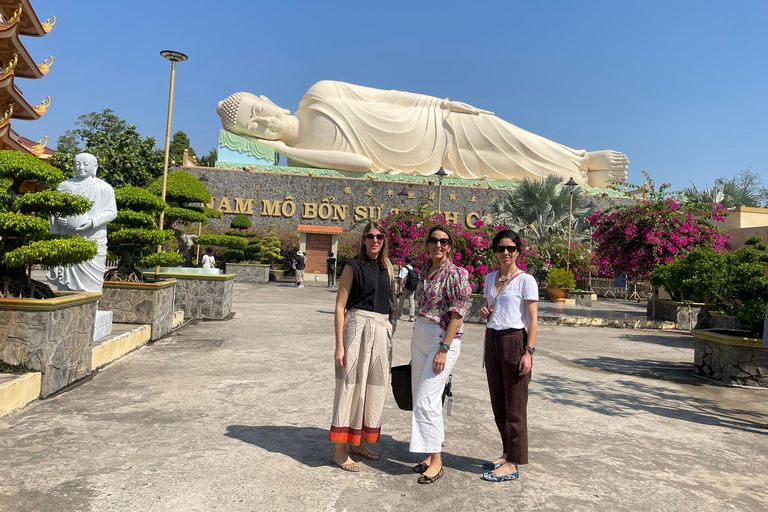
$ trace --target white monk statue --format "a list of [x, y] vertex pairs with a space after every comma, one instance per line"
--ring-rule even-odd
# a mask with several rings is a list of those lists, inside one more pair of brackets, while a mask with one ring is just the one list
[[506, 179], [545, 176], [551, 174], [573, 179], [579, 184], [602, 188], [625, 178], [629, 161], [623, 153], [608, 150], [589, 152], [583, 149], [572, 149], [524, 130], [497, 117], [493, 113], [456, 101], [394, 90], [382, 90], [334, 81], [322, 81], [313, 85], [303, 97], [295, 114], [277, 106], [266, 97], [239, 92], [218, 103], [217, 110], [225, 130], [250, 138], [287, 156], [290, 161], [313, 167], [362, 172], [398, 172], [432, 175], [441, 167], [456, 177], [480, 179]]
[[76, 176], [61, 183], [58, 187], [58, 191], [85, 197], [94, 202], [91, 208], [86, 214], [52, 219], [51, 233], [60, 234], [78, 235], [97, 242], [98, 250], [97, 255], [91, 260], [73, 266], [51, 268], [47, 276], [49, 282], [60, 291], [74, 291], [101, 292], [106, 264], [107, 242], [107, 223], [115, 219], [117, 210], [113, 188], [95, 175], [98, 167], [96, 156], [88, 153], [81, 153], [75, 157], [74, 164]]

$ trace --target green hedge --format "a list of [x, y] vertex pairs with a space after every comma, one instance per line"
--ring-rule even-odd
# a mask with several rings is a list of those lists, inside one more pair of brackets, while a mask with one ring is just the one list
[[248, 244], [248, 240], [244, 238], [224, 235], [200, 235], [195, 240], [195, 244], [209, 246], [218, 246], [236, 249], [244, 249]]
[[182, 207], [169, 207], [164, 214], [166, 218], [172, 221], [177, 221], [185, 223], [195, 223], [200, 222], [204, 223], [207, 222], [208, 218], [204, 213], [200, 213], [191, 209]]
[[43, 236], [49, 233], [50, 228], [50, 224], [42, 218], [24, 215], [20, 215], [13, 213], [0, 213], [0, 236], [5, 237], [14, 236], [18, 237], [27, 236]]
[[167, 252], [163, 252], [159, 253], [154, 253], [143, 257], [136, 262], [136, 266], [140, 268], [150, 268], [158, 266], [165, 267], [171, 267], [181, 262], [183, 258], [182, 254]]
[[146, 189], [135, 187], [125, 187], [115, 190], [115, 199], [119, 210], [132, 210], [136, 212], [143, 212], [160, 213], [168, 206], [163, 200]]
[[56, 186], [65, 178], [62, 172], [41, 160], [33, 155], [10, 150], [0, 150], [0, 177], [9, 177], [14, 183], [19, 184], [24, 181], [35, 181], [50, 187]]
[[95, 241], [87, 240], [78, 236], [72, 236], [47, 240], [35, 241], [15, 249], [5, 254], [2, 260], [2, 264], [7, 267], [14, 268], [29, 267], [33, 265], [48, 267], [77, 264], [91, 259], [97, 255], [97, 245]]
[[22, 194], [16, 198], [11, 208], [14, 211], [18, 211], [24, 214], [29, 214], [54, 215], [63, 217], [83, 214], [89, 211], [93, 202], [84, 197], [66, 193], [62, 193], [55, 190], [45, 190], [40, 192]]
[[[196, 178], [190, 174], [184, 171], [174, 171], [169, 173], [167, 177], [166, 196], [166, 201], [184, 203], [209, 203], [212, 199], [210, 193], [202, 183]], [[148, 185], [147, 190], [156, 195], [160, 196], [162, 191], [162, 176]]]
[[114, 221], [108, 223], [108, 229], [110, 232], [124, 229], [135, 228], [152, 230], [157, 228], [157, 220], [153, 216], [143, 212], [128, 210], [119, 210]]
[[224, 257], [227, 262], [231, 262], [235, 263], [245, 260], [244, 251], [239, 249], [228, 249], [223, 252]]
[[109, 244], [132, 244], [151, 247], [161, 245], [173, 237], [173, 230], [154, 230], [154, 231], [143, 229], [123, 229], [109, 234]]

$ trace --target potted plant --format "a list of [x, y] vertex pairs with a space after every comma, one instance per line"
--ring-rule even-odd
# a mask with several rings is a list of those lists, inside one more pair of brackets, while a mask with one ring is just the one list
[[92, 259], [97, 253], [97, 243], [77, 236], [49, 235], [49, 218], [85, 214], [93, 204], [84, 197], [61, 193], [53, 189], [64, 179], [63, 173], [34, 156], [13, 151], [0, 151], [0, 356], [5, 364], [42, 373], [41, 397], [46, 396], [90, 373], [91, 346], [99, 293], [53, 293], [47, 284], [35, 282], [31, 277], [32, 266], [52, 267], [76, 264]]
[[572, 271], [558, 268], [551, 268], [547, 275], [547, 290], [550, 295], [550, 298], [553, 302], [564, 303], [569, 291], [575, 287], [575, 279]]

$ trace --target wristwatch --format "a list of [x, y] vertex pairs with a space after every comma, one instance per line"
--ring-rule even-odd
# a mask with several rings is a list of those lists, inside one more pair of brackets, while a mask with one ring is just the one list
[[532, 355], [534, 354], [535, 350], [535, 348], [533, 347], [527, 346], [523, 349]]
[[450, 351], [451, 345], [446, 343], [442, 341], [440, 341], [439, 345], [442, 350], [446, 352]]

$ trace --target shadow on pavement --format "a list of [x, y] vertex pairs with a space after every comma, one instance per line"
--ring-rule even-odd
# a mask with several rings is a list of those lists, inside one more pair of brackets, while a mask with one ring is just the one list
[[646, 343], [676, 348], [694, 349], [694, 338], [690, 333], [682, 332], [668, 333], [660, 332], [652, 334], [646, 331], [642, 331], [635, 333], [623, 333], [619, 335], [619, 339], [629, 341]]
[[608, 416], [628, 417], [643, 412], [682, 421], [715, 426], [768, 435], [768, 431], [763, 429], [765, 418], [751, 410], [735, 409], [726, 409], [720, 406], [717, 400], [689, 396], [683, 391], [670, 390], [636, 381], [617, 380], [607, 384], [592, 381], [569, 379], [560, 375], [540, 374], [535, 378], [536, 387], [530, 393], [554, 403], [586, 409]]
[[693, 375], [693, 362], [680, 362], [626, 359], [602, 356], [595, 358], [574, 359], [572, 363], [589, 368], [595, 368], [610, 372], [672, 381], [694, 385], [701, 385], [705, 383]]
[[[259, 426], [229, 425], [225, 436], [256, 446], [273, 453], [280, 453], [310, 467], [334, 466], [332, 459], [333, 444], [328, 441], [328, 430], [312, 427], [284, 426], [265, 425]], [[354, 460], [390, 475], [413, 474], [412, 466], [424, 459], [423, 455], [408, 452], [408, 442], [399, 441], [387, 435], [382, 435], [378, 443], [369, 446], [382, 456], [380, 461], [370, 461], [358, 456], [352, 456]], [[485, 460], [461, 456], [443, 452], [442, 457], [445, 468], [464, 472], [482, 474], [481, 467]]]

